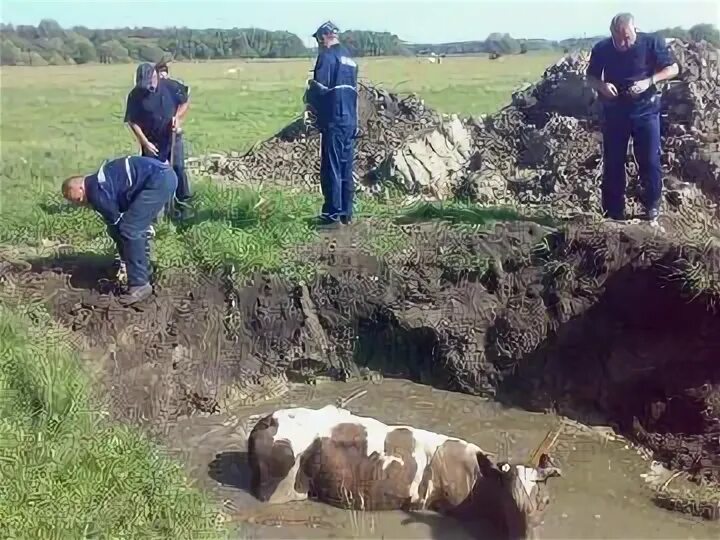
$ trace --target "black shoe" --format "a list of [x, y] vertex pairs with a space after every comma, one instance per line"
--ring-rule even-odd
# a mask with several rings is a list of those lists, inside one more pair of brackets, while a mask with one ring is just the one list
[[152, 293], [152, 287], [149, 283], [141, 286], [130, 286], [123, 294], [118, 297], [118, 302], [122, 305], [127, 306], [136, 303], [149, 297]]
[[336, 219], [332, 219], [326, 216], [320, 216], [315, 219], [313, 224], [316, 228], [325, 230], [329, 230], [336, 229], [340, 227], [340, 220]]
[[344, 225], [349, 225], [352, 223], [352, 219], [349, 217], [345, 216], [341, 216], [340, 218], [340, 222]]
[[186, 219], [190, 216], [191, 212], [191, 201], [189, 198], [181, 201], [176, 199], [175, 204], [175, 217], [180, 220]]
[[607, 211], [609, 212], [605, 212], [605, 217], [612, 220], [619, 221], [623, 221], [625, 220], [625, 216], [624, 212], [611, 212]]

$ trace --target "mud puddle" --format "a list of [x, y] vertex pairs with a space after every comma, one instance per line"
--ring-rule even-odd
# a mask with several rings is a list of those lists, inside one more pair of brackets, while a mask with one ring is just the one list
[[[370, 415], [388, 423], [405, 423], [461, 437], [477, 443], [487, 450], [512, 459], [526, 459], [557, 421], [554, 416], [511, 409], [476, 397], [443, 391], [402, 380], [387, 380], [379, 385], [327, 383], [316, 386], [295, 386], [281, 399], [237, 410], [233, 416], [227, 414], [181, 419], [168, 432], [170, 445], [183, 459], [191, 476], [222, 500], [244, 537], [264, 539], [297, 538], [413, 538], [460, 539], [483, 538], [482, 531], [467, 531], [459, 524], [431, 513], [411, 516], [403, 512], [365, 513], [344, 511], [310, 501], [279, 506], [262, 505], [249, 494], [245, 452], [250, 416], [263, 414], [283, 405], [322, 406], [359, 388], [367, 388], [367, 394], [352, 402], [347, 408], [358, 414]], [[543, 538], [720, 538], [720, 526], [715, 522], [707, 522], [658, 508], [650, 499], [641, 474], [648, 472], [649, 464], [633, 449], [618, 441], [603, 441], [597, 436], [566, 430], [558, 440], [554, 452], [566, 476], [553, 483], [551, 506], [541, 531]]]

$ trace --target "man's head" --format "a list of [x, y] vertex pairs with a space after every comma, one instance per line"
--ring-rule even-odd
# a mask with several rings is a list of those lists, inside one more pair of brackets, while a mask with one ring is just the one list
[[64, 198], [74, 204], [83, 205], [87, 202], [87, 197], [85, 191], [85, 176], [72, 176], [64, 180], [62, 186], [62, 193]]
[[626, 51], [633, 46], [637, 38], [634, 17], [629, 13], [621, 13], [612, 18], [610, 29], [613, 42], [616, 49], [622, 51]]
[[313, 35], [317, 42], [319, 47], [325, 47], [327, 48], [339, 42], [338, 36], [339, 30], [337, 26], [329, 20], [320, 26]]
[[158, 80], [158, 73], [153, 64], [145, 62], [139, 65], [136, 71], [135, 82], [135, 86], [139, 88], [153, 92], [157, 88]]
[[166, 61], [161, 61], [156, 64], [155, 67], [159, 77], [164, 79], [168, 78], [169, 74], [169, 69]]

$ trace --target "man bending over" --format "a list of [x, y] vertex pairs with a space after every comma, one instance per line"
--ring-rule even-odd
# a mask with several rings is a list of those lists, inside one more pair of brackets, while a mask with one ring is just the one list
[[152, 222], [171, 198], [177, 186], [177, 176], [169, 164], [145, 156], [129, 156], [104, 162], [97, 172], [85, 176], [77, 175], [66, 179], [61, 186], [64, 198], [73, 203], [91, 207], [100, 214], [107, 226], [108, 233], [115, 242], [120, 258], [126, 264], [128, 289], [117, 299], [122, 305], [129, 305], [144, 299], [151, 295], [148, 232]]

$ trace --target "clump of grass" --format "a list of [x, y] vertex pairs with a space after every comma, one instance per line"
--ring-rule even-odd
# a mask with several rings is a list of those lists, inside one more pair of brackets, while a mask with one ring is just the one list
[[25, 308], [0, 302], [0, 505], [0, 536], [6, 538], [221, 538], [224, 532], [217, 513], [204, 495], [190, 486], [179, 466], [161, 453], [160, 449], [139, 433], [127, 427], [107, 425], [102, 413], [95, 410], [87, 377], [75, 361], [67, 333], [53, 325], [44, 311], [35, 307]]

